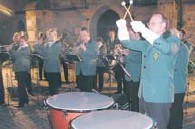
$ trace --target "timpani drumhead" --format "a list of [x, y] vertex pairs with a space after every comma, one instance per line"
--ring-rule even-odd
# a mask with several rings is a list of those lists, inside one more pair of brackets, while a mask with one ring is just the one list
[[153, 120], [148, 117], [140, 113], [130, 111], [118, 110], [104, 110], [100, 111], [96, 111], [88, 113], [85, 114], [78, 117], [71, 122], [71, 129], [151, 129], [153, 126]]
[[66, 93], [58, 94], [48, 98], [46, 101], [46, 102], [49, 106], [53, 108], [58, 109], [69, 111], [80, 112], [84, 112], [108, 108], [114, 104], [114, 102], [113, 98], [104, 95], [88, 92], [68, 92]]

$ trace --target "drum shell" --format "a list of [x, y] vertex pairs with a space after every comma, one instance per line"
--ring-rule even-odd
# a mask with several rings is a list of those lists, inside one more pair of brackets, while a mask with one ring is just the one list
[[48, 117], [53, 128], [54, 129], [69, 129], [69, 125], [72, 120], [81, 115], [85, 113], [72, 112], [68, 112], [60, 110], [52, 109], [53, 108], [49, 109]]
[[114, 104], [114, 100], [111, 98], [104, 95], [97, 94], [93, 93], [85, 92], [68, 92], [66, 93], [58, 94], [48, 98], [45, 102], [46, 107], [48, 110], [48, 115], [49, 121], [53, 129], [69, 129], [69, 125], [72, 120], [81, 115], [92, 111], [105, 109], [110, 107]]

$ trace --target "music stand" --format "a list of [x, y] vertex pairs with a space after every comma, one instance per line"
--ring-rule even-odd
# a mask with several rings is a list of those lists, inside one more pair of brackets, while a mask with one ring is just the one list
[[34, 59], [36, 61], [37, 71], [36, 73], [37, 77], [36, 81], [37, 91], [37, 95], [36, 93], [37, 97], [36, 95], [37, 99], [37, 104], [39, 104], [39, 97], [38, 93], [39, 89], [38, 91], [39, 87], [41, 91], [40, 90], [40, 94], [42, 92], [39, 81], [39, 70], [38, 72], [39, 68], [38, 62], [41, 60], [44, 60], [43, 56], [41, 56], [41, 55], [37, 53], [34, 53], [30, 55], [32, 59]]
[[2, 62], [2, 63], [6, 61], [10, 60], [10, 57], [8, 53], [4, 52], [2, 53], [0, 53], [0, 62]]
[[[124, 72], [129, 78], [131, 81], [131, 75], [126, 69], [123, 65], [122, 62], [121, 63], [119, 59], [118, 61], [116, 56], [111, 55], [107, 55], [107, 57], [103, 57], [101, 58], [103, 62], [106, 66], [110, 68], [115, 67], [111, 65], [113, 64], [110, 63], [110, 60], [117, 60], [118, 63], [120, 67], [121, 67]], [[122, 109], [125, 108], [123, 109], [127, 108], [128, 105], [130, 111], [131, 107], [131, 100], [129, 100], [128, 103], [123, 106]], [[109, 73], [110, 79], [110, 87], [112, 82], [111, 76], [111, 73]]]
[[83, 60], [82, 59], [79, 55], [73, 54], [66, 54], [66, 59], [70, 62], [82, 62]]
[[109, 85], [111, 88], [112, 82], [112, 74], [111, 69], [112, 71], [113, 65], [111, 64], [111, 60], [115, 60], [114, 56], [112, 55], [108, 55], [106, 56], [102, 56], [101, 59], [104, 64], [108, 69], [109, 67], [108, 75], [109, 73], [109, 77], [110, 81], [109, 79], [110, 83]]
[[119, 64], [124, 72], [129, 78], [131, 81], [131, 75], [126, 69], [121, 62], [117, 63]]
[[[129, 78], [131, 81], [131, 75], [126, 69], [120, 61], [118, 63], [124, 72]], [[133, 100], [129, 99], [128, 103], [127, 103], [121, 108], [125, 108], [124, 109], [128, 107], [129, 107], [129, 110], [131, 110], [131, 105], [132, 101]]]
[[[68, 62], [73, 62], [74, 63], [79, 62], [83, 62], [83, 61], [82, 57], [76, 54], [67, 54], [66, 53], [65, 58]], [[70, 91], [72, 91], [72, 88], [70, 88]], [[74, 81], [74, 80], [73, 79], [73, 81]], [[76, 82], [76, 81], [75, 80], [75, 82]]]

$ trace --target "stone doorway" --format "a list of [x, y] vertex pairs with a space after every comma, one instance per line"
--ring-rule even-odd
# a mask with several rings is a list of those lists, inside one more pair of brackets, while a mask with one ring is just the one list
[[109, 29], [113, 28], [117, 31], [116, 21], [119, 19], [120, 19], [119, 14], [116, 8], [114, 8], [106, 5], [101, 7], [94, 13], [94, 14], [90, 20], [90, 32], [92, 37], [94, 38], [101, 37], [105, 40], [105, 42], [108, 37], [108, 33]]
[[114, 29], [117, 30], [116, 22], [119, 18], [118, 14], [112, 10], [107, 10], [106, 12], [102, 14], [97, 23], [97, 35], [98, 37], [102, 37], [104, 40], [105, 42], [108, 38], [108, 33], [110, 29]]

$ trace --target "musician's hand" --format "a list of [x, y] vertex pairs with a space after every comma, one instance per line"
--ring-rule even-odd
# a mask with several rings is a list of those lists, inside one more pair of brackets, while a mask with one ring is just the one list
[[141, 38], [139, 33], [137, 32], [132, 31], [134, 30], [129, 29], [129, 34], [131, 39], [136, 40], [140, 40], [140, 38]]
[[126, 20], [122, 19], [119, 20], [118, 21], [117, 19], [116, 24], [118, 28], [118, 36], [119, 40], [129, 40], [129, 35], [126, 24]]
[[142, 30], [143, 30], [147, 27], [140, 21], [133, 21], [129, 23], [131, 24], [129, 25], [131, 25], [133, 30], [136, 32], [142, 32]]
[[84, 44], [80, 44], [80, 48], [82, 51], [86, 51], [87, 48], [86, 47]]
[[121, 53], [123, 55], [127, 56], [129, 53], [129, 49], [123, 49]]
[[6, 52], [10, 51], [12, 49], [12, 45], [9, 45], [5, 47]]

